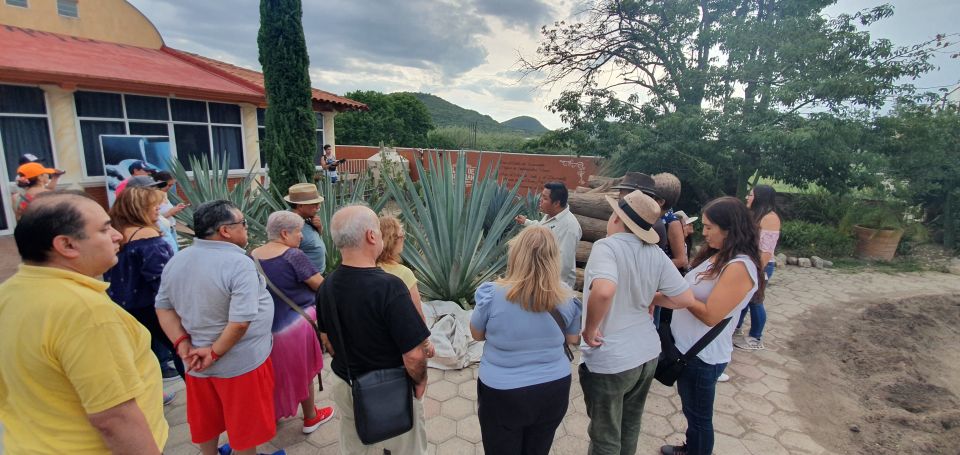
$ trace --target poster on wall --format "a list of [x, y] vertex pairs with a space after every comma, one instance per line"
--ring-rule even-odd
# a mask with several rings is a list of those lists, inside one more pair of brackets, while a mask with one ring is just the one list
[[112, 135], [101, 135], [100, 138], [108, 203], [112, 208], [115, 198], [116, 189], [138, 169], [143, 169], [150, 173], [160, 170], [169, 170], [169, 162], [172, 157], [168, 136]]

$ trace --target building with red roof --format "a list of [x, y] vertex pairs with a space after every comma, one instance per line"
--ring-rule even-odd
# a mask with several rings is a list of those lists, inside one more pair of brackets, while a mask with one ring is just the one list
[[[105, 191], [100, 135], [146, 135], [169, 136], [171, 152], [182, 160], [187, 156], [227, 157], [232, 172], [245, 173], [251, 168], [261, 172], [263, 159], [258, 142], [263, 138], [263, 115], [267, 106], [262, 73], [166, 46], [159, 32], [141, 12], [124, 0], [81, 2], [77, 0], [2, 0], [0, 7], [0, 150], [3, 154], [0, 171], [13, 182], [20, 156], [28, 152], [40, 158], [45, 164], [68, 171], [61, 180], [61, 187], [80, 187], [98, 196]], [[338, 112], [368, 109], [365, 104], [313, 88], [312, 99], [318, 122], [318, 149], [323, 143], [335, 144], [334, 117]], [[0, 234], [10, 234], [13, 224], [10, 185], [2, 185]]]

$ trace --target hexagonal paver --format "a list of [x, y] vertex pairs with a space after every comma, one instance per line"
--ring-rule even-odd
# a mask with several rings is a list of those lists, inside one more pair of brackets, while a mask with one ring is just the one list
[[658, 437], [663, 438], [673, 433], [674, 429], [670, 423], [666, 418], [657, 415], [645, 414], [642, 418], [641, 427], [641, 432], [647, 434]]
[[474, 402], [458, 396], [446, 401], [441, 404], [441, 414], [454, 420], [460, 420], [474, 413]]
[[718, 395], [715, 398], [714, 404], [714, 408], [715, 412], [719, 412], [729, 414], [735, 414], [739, 412], [743, 409], [732, 397]]
[[779, 433], [782, 429], [772, 417], [763, 415], [746, 410], [737, 414], [737, 418], [747, 431], [752, 431], [772, 437]]
[[457, 385], [445, 380], [441, 380], [427, 386], [427, 390], [426, 395], [438, 401], [445, 401], [456, 396], [458, 392], [458, 387]]
[[587, 440], [568, 435], [554, 441], [550, 453], [556, 455], [582, 455], [587, 453], [588, 446], [589, 444]]
[[755, 433], [750, 433], [741, 438], [740, 441], [752, 455], [767, 455], [790, 454], [778, 441], [771, 437]]
[[428, 419], [438, 415], [440, 415], [441, 404], [436, 400], [432, 398], [426, 397], [423, 399], [424, 417]]
[[480, 443], [482, 439], [479, 421], [476, 417], [469, 417], [457, 422], [457, 436], [472, 443]]
[[279, 446], [284, 448], [286, 455], [312, 455], [316, 454], [319, 448], [314, 446], [307, 442], [302, 442], [297, 444], [286, 446]]
[[788, 430], [779, 435], [776, 439], [785, 447], [794, 450], [810, 453], [817, 454], [825, 452], [824, 448], [813, 440], [810, 436], [792, 431]]
[[475, 449], [474, 444], [456, 437], [443, 442], [437, 446], [437, 455], [471, 455], [475, 454]]
[[649, 413], [660, 416], [667, 416], [677, 411], [673, 404], [670, 400], [660, 396], [654, 395], [648, 395], [645, 402], [644, 413]]
[[444, 373], [445, 371], [433, 368], [428, 368], [428, 385], [436, 382], [443, 379]]
[[458, 389], [458, 395], [464, 398], [471, 400], [477, 400], [477, 382], [471, 379], [470, 381], [459, 384]]
[[746, 454], [749, 452], [740, 439], [721, 433], [715, 433], [715, 440], [713, 452], [717, 454]]
[[[761, 384], [765, 385], [770, 391], [779, 392], [784, 394], [789, 393], [789, 384], [788, 380], [768, 375], [761, 379]], [[760, 394], [759, 392], [756, 393]]]
[[474, 378], [472, 368], [466, 368], [468, 369], [454, 370], [448, 370], [444, 372], [444, 379], [453, 383], [458, 384], [475, 379]]
[[568, 437], [572, 436], [578, 438], [587, 439], [587, 429], [589, 422], [588, 416], [579, 413], [577, 414], [569, 415], [565, 417], [563, 424], [566, 433]]
[[741, 363], [733, 362], [728, 367], [730, 371], [729, 375], [757, 380], [766, 375], [762, 370], [754, 366]]
[[792, 398], [782, 393], [778, 392], [769, 392], [764, 398], [774, 405], [778, 408], [785, 411], [792, 412], [797, 412], [798, 410], [795, 405]]
[[769, 415], [775, 410], [773, 405], [764, 397], [750, 392], [740, 392], [734, 396], [734, 400], [743, 408], [764, 415]]
[[307, 441], [319, 447], [325, 447], [331, 445], [333, 445], [339, 441], [339, 430], [341, 421], [336, 415], [334, 420], [322, 425], [307, 437]]
[[426, 420], [426, 431], [428, 442], [432, 442], [438, 444], [447, 440], [456, 435], [456, 422], [448, 418], [441, 416], [439, 416]]
[[[739, 437], [746, 432], [745, 428], [739, 424], [735, 417], [722, 414], [716, 414], [713, 418], [714, 427], [716, 432], [725, 434], [734, 437]], [[730, 453], [728, 452], [720, 452], [723, 453]]]

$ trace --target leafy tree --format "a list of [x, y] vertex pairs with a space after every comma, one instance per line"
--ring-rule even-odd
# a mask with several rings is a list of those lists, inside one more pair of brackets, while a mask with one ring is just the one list
[[892, 96], [910, 94], [912, 87], [898, 84], [899, 79], [913, 77], [933, 68], [928, 61], [937, 40], [900, 48], [885, 40], [872, 40], [864, 28], [894, 13], [888, 5], [830, 19], [820, 14], [833, 0], [679, 0], [668, 2], [601, 0], [574, 23], [559, 22], [544, 28], [536, 59], [521, 61], [527, 71], [545, 73], [547, 84], [573, 80], [572, 86], [549, 106], [580, 136], [582, 151], [611, 156], [618, 170], [670, 171], [680, 176], [699, 202], [721, 193], [744, 195], [751, 178], [770, 177], [800, 184], [814, 182], [835, 190], [857, 185], [863, 177], [859, 171], [868, 160], [858, 142], [866, 127], [864, 111], [876, 111]]
[[312, 176], [314, 172], [313, 160], [317, 149], [316, 138], [316, 118], [312, 108], [312, 97], [309, 74], [309, 61], [302, 24], [302, 6], [300, 0], [261, 0], [260, 5], [261, 24], [258, 35], [259, 58], [263, 71], [266, 96], [270, 108], [266, 110], [265, 125], [265, 139], [260, 145], [264, 150], [272, 185], [284, 190], [293, 184], [299, 182], [302, 176]]
[[960, 188], [960, 108], [950, 104], [930, 104], [900, 103], [890, 116], [879, 118], [876, 123], [877, 130], [881, 138], [880, 149], [890, 160], [891, 166], [886, 170], [890, 175], [904, 182], [913, 202], [921, 204], [925, 209], [927, 218], [931, 220], [938, 219], [942, 221], [945, 247], [955, 248], [958, 195]]
[[334, 118], [339, 143], [358, 145], [378, 145], [382, 142], [389, 146], [428, 147], [427, 134], [433, 127], [430, 115], [425, 105], [410, 93], [400, 93], [386, 94], [374, 91], [355, 91], [347, 93], [346, 97], [364, 103], [370, 108], [368, 112], [348, 112], [339, 114]]

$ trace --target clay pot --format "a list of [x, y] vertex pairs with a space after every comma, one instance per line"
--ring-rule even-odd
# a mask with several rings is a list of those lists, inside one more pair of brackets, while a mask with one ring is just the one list
[[875, 229], [866, 227], [856, 224], [853, 228], [857, 240], [855, 254], [859, 258], [863, 259], [887, 261], [888, 262], [893, 259], [899, 243], [904, 233], [904, 229]]

